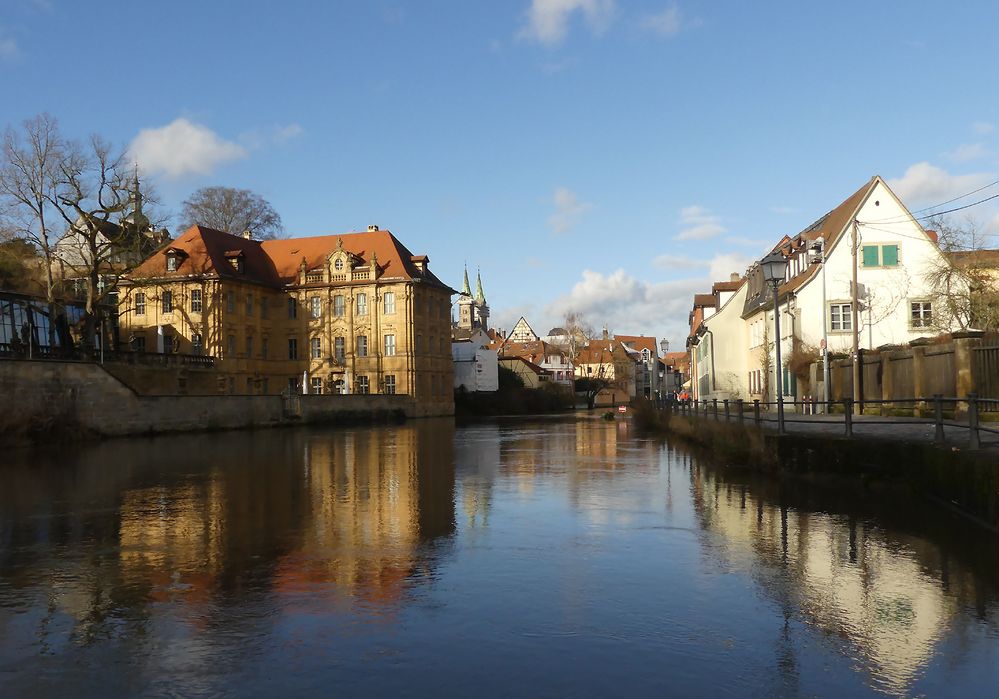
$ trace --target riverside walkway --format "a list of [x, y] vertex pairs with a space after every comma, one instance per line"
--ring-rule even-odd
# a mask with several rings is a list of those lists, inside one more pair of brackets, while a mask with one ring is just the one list
[[[794, 409], [803, 404], [787, 403], [785, 413], [785, 430], [788, 434], [851, 438], [929, 444], [956, 449], [977, 449], [995, 454], [999, 460], [999, 422], [979, 422], [977, 407], [963, 419], [945, 419], [940, 410], [936, 417], [902, 417], [864, 414], [847, 416], [846, 411], [827, 414], [805, 414]], [[778, 432], [778, 418], [774, 404], [743, 404], [732, 400], [726, 407], [723, 401], [703, 401], [679, 408], [679, 413], [696, 419], [754, 425], [769, 432]], [[941, 403], [957, 403], [956, 399], [943, 399]]]

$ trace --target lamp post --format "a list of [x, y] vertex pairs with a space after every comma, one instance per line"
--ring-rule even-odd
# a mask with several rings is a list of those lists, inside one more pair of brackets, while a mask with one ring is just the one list
[[778, 427], [778, 434], [785, 434], [785, 427], [783, 405], [782, 370], [781, 361], [781, 343], [779, 313], [779, 301], [778, 294], [779, 286], [785, 279], [788, 261], [778, 249], [765, 257], [760, 263], [765, 281], [772, 285], [773, 290], [776, 364], [775, 368], [777, 401]]
[[828, 334], [826, 280], [826, 253], [824, 237], [819, 237], [814, 242], [812, 247], [818, 254], [817, 260], [822, 266], [822, 313], [823, 333], [822, 348], [823, 370], [823, 394], [824, 412], [828, 412], [830, 396], [830, 382], [828, 356]]

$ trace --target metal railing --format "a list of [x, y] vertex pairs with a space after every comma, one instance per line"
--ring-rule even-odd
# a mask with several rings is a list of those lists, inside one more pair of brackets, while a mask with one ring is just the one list
[[124, 350], [106, 350], [102, 353], [99, 348], [67, 348], [33, 345], [29, 350], [26, 346], [9, 343], [0, 343], [0, 358], [64, 361], [93, 362], [111, 362], [150, 366], [181, 366], [195, 368], [212, 368], [215, 364], [215, 356], [177, 353], [159, 353]]
[[[946, 444], [945, 428], [956, 428], [968, 431], [968, 447], [972, 449], [982, 448], [982, 434], [999, 435], [999, 425], [982, 424], [980, 419], [982, 412], [999, 412], [999, 399], [981, 398], [974, 392], [963, 398], [947, 397], [938, 394], [928, 398], [881, 400], [864, 400], [865, 405], [881, 405], [881, 415], [854, 415], [854, 400], [849, 398], [838, 401], [784, 401], [784, 406], [793, 408], [797, 412], [785, 412], [783, 422], [792, 424], [833, 425], [842, 424], [845, 437], [854, 437], [856, 426], [891, 425], [908, 425], [935, 426], [934, 442], [939, 445]], [[711, 399], [696, 401], [679, 401], [660, 403], [660, 409], [693, 418], [749, 424], [760, 427], [778, 423], [778, 416], [769, 414], [769, 407], [777, 406], [777, 402]], [[911, 406], [912, 416], [892, 416], [883, 414], [906, 405]], [[932, 413], [932, 417], [916, 417], [917, 413]], [[962, 414], [966, 417], [966, 422], [956, 419]], [[818, 408], [823, 408], [823, 413], [819, 415]]]

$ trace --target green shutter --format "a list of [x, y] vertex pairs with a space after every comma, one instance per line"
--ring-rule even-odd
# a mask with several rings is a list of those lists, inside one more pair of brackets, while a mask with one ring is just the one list
[[863, 259], [863, 267], [875, 267], [879, 266], [879, 247], [876, 245], [866, 245], [862, 247]]
[[885, 266], [898, 266], [898, 245], [884, 245], [882, 248], [882, 264]]

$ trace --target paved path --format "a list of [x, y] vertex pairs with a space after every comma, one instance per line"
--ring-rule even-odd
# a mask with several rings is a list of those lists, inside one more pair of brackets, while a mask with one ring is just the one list
[[[933, 443], [935, 439], [935, 422], [931, 419], [863, 415], [853, 417], [853, 432], [856, 437], [912, 442]], [[785, 416], [786, 429], [790, 433], [841, 437], [845, 436], [845, 423], [843, 414], [819, 415], [805, 415], [789, 412]], [[945, 420], [944, 435], [946, 446], [968, 449], [970, 432], [965, 422]], [[979, 435], [981, 448], [999, 454], [999, 423], [982, 423]], [[761, 427], [769, 431], [776, 431], [776, 413], [761, 413]], [[696, 419], [713, 421], [715, 417], [709, 408], [707, 418], [700, 412]], [[753, 425], [753, 414], [747, 413], [744, 420], [747, 425]], [[739, 420], [734, 414], [728, 419], [733, 423]], [[725, 422], [724, 414], [717, 416], [720, 422]]]

